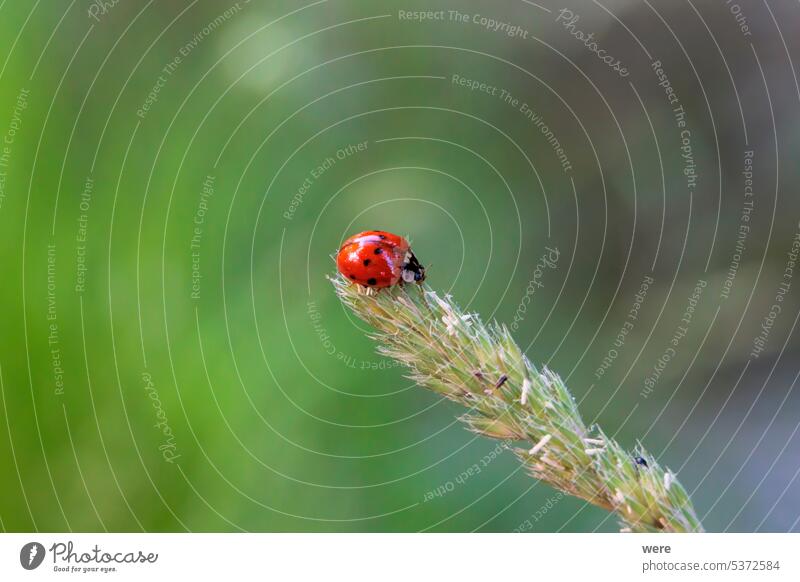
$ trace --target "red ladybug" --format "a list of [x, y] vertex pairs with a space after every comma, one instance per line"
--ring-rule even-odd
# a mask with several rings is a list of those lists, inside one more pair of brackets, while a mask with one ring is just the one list
[[391, 286], [401, 282], [422, 282], [425, 278], [425, 269], [417, 260], [405, 238], [385, 231], [372, 230], [359, 233], [347, 239], [340, 248], [337, 258], [337, 266], [340, 273], [352, 281], [368, 288], [382, 288]]

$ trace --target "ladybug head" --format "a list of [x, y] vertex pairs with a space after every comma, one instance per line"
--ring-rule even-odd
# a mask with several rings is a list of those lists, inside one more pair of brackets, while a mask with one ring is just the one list
[[411, 282], [422, 283], [425, 279], [425, 267], [421, 265], [414, 254], [409, 250], [406, 256], [402, 269], [402, 278], [404, 282], [411, 283]]

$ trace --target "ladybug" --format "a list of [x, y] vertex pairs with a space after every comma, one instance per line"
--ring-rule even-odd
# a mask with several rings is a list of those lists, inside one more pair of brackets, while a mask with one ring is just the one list
[[392, 286], [400, 282], [414, 282], [421, 283], [425, 278], [425, 268], [420, 264], [410, 248], [408, 241], [401, 236], [383, 231], [371, 230], [359, 233], [347, 239], [340, 247], [337, 257], [337, 268], [343, 276], [364, 287], [378, 289]]

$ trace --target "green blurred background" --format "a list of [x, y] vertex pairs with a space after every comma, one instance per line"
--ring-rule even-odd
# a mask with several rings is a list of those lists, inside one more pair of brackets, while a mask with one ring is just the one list
[[[377, 356], [363, 326], [341, 308], [327, 280], [339, 241], [357, 231], [376, 227], [406, 235], [429, 272], [429, 284], [486, 317], [516, 323], [516, 337], [535, 363], [545, 363], [565, 377], [585, 416], [632, 448], [637, 440], [680, 475], [709, 531], [797, 531], [800, 510], [798, 287], [791, 254], [800, 218], [798, 187], [800, 8], [796, 3], [700, 3], [464, 1], [435, 4], [411, 1], [53, 2], [6, 0], [0, 3], [0, 225], [3, 263], [0, 333], [0, 527], [6, 531], [616, 531], [615, 518], [526, 478], [511, 455], [466, 432], [455, 420], [461, 411], [405, 380], [401, 369]], [[595, 47], [625, 64], [627, 76], [601, 62]], [[672, 104], [653, 63], [659, 60], [678, 101]], [[700, 281], [706, 283], [687, 326], [682, 320]], [[752, 196], [745, 191], [746, 151], [752, 151]], [[536, 269], [546, 248], [557, 250], [558, 262]], [[407, 15], [418, 10], [442, 11], [421, 22]], [[686, 127], [678, 127], [674, 107], [684, 108]]]

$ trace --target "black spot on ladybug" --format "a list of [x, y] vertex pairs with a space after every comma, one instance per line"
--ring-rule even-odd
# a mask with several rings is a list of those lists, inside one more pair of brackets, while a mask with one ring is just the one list
[[383, 250], [383, 249], [379, 247], [375, 249], [374, 252], [375, 255], [379, 255], [382, 254]]
[[382, 239], [386, 239], [386, 236], [382, 234], [378, 236], [380, 237], [378, 238]]
[[353, 274], [350, 274], [349, 277], [350, 279], [355, 280], [356, 278], [357, 277]]
[[377, 284], [377, 280], [374, 278], [369, 278], [367, 281], [368, 285], [369, 285], [373, 286]]
[[642, 466], [646, 468], [648, 467], [648, 463], [647, 462], [643, 457], [639, 456], [638, 456], [634, 458], [635, 463], [640, 466]]
[[371, 260], [369, 259], [364, 259], [363, 261], [363, 265], [366, 266], [368, 266], [371, 262]]

